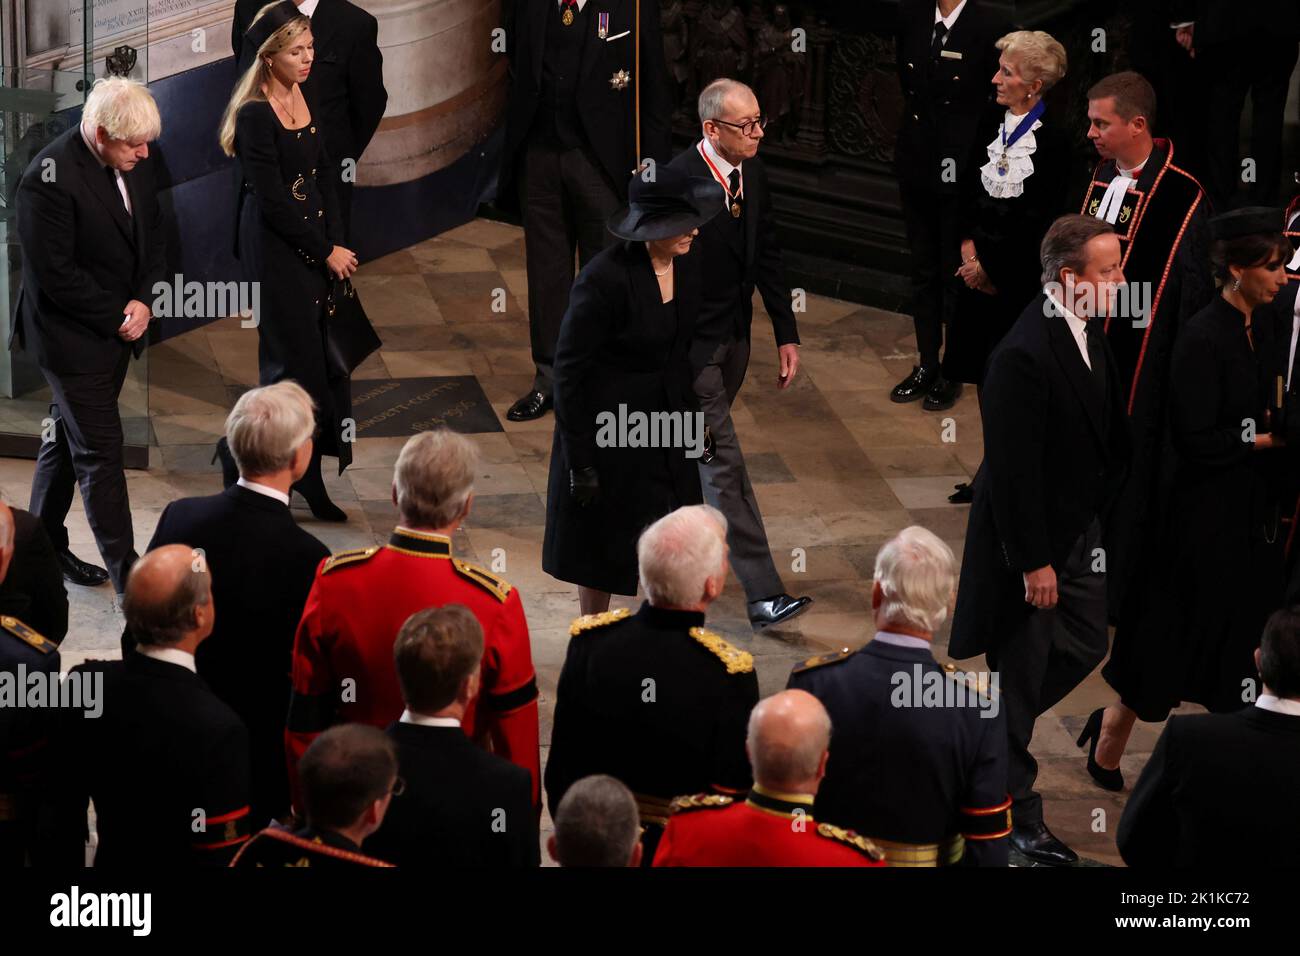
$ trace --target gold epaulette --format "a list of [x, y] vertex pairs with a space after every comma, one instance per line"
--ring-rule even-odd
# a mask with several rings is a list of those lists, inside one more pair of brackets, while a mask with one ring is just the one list
[[826, 665], [843, 661], [849, 658], [854, 652], [847, 647], [840, 651], [822, 654], [807, 659], [795, 665], [792, 673], [798, 673]]
[[733, 646], [719, 635], [702, 627], [692, 627], [689, 632], [691, 637], [722, 660], [729, 674], [752, 672], [754, 668], [752, 655]]
[[320, 572], [322, 575], [346, 565], [361, 562], [369, 559], [381, 549], [377, 546], [363, 548], [349, 549], [331, 555], [326, 561]]
[[576, 619], [571, 623], [569, 631], [571, 636], [575, 636], [582, 632], [614, 623], [630, 616], [632, 612], [627, 608], [620, 608], [613, 611], [608, 611], [596, 614], [585, 615]]
[[671, 812], [675, 814], [681, 812], [704, 809], [717, 809], [729, 806], [735, 802], [733, 797], [718, 794], [703, 793], [691, 795], [679, 796], [671, 801]]
[[495, 596], [499, 601], [504, 602], [508, 599], [512, 586], [502, 578], [477, 565], [465, 561], [458, 558], [452, 558], [452, 565], [458, 573], [477, 584]]
[[954, 680], [963, 684], [970, 689], [991, 699], [996, 693], [996, 689], [992, 685], [991, 681], [986, 682], [984, 686], [980, 687], [978, 679], [974, 673], [965, 671], [959, 671], [953, 662], [945, 662], [942, 666], [945, 673]]
[[834, 840], [857, 850], [872, 860], [877, 862], [885, 858], [885, 852], [871, 840], [856, 833], [827, 823], [818, 823], [816, 831], [822, 837]]
[[44, 654], [52, 653], [57, 649], [57, 645], [15, 617], [5, 615], [0, 617], [0, 628], [6, 631], [29, 645]]

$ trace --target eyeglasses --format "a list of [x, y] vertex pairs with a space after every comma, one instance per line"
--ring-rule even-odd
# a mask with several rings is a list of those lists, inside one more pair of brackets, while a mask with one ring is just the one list
[[404, 793], [406, 785], [404, 779], [399, 776], [395, 778], [394, 783], [389, 792], [391, 796], [399, 796]]
[[760, 130], [765, 129], [769, 119], [765, 116], [760, 116], [758, 120], [753, 120], [738, 124], [718, 119], [712, 120], [716, 123], [738, 129], [745, 136], [751, 136], [756, 126]]

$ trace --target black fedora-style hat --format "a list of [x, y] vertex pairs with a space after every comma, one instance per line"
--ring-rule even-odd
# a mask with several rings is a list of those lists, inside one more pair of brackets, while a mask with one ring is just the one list
[[652, 179], [646, 181], [640, 173], [634, 174], [629, 187], [629, 204], [611, 216], [607, 223], [608, 230], [619, 238], [637, 241], [654, 241], [688, 233], [707, 222], [723, 210], [725, 194], [721, 186], [710, 178], [690, 176], [664, 165], [655, 165]]

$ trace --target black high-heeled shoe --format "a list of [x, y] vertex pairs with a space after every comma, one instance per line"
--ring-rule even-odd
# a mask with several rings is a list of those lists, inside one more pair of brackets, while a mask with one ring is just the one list
[[223, 485], [227, 488], [236, 483], [240, 477], [238, 467], [229, 448], [227, 439], [224, 435], [217, 441], [211, 463], [215, 463], [220, 459], [223, 477]]
[[323, 521], [342, 523], [348, 520], [347, 514], [330, 500], [324, 484], [318, 458], [313, 461], [306, 474], [291, 489], [298, 492], [306, 501], [313, 515]]
[[1109, 769], [1101, 767], [1095, 760], [1096, 749], [1100, 736], [1104, 708], [1098, 708], [1089, 717], [1077, 741], [1077, 745], [1081, 748], [1088, 744], [1087, 771], [1097, 784], [1108, 791], [1119, 792], [1123, 790], [1123, 777], [1120, 768]]

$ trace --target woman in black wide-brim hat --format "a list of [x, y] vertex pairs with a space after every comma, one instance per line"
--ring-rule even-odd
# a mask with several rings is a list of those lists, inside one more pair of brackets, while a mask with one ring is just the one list
[[[715, 182], [659, 166], [650, 183], [635, 175], [629, 188], [629, 206], [610, 218], [608, 229], [623, 241], [596, 255], [577, 277], [560, 331], [554, 368], [555, 432], [549, 475], [543, 568], [558, 579], [578, 585], [581, 613], [596, 613], [607, 609], [611, 593], [636, 595], [638, 581], [636, 543], [643, 528], [678, 507], [702, 502], [698, 465], [704, 424], [693, 391], [688, 352], [701, 297], [703, 279], [700, 256], [690, 250], [699, 227], [723, 209], [724, 195]], [[670, 448], [626, 427], [666, 411], [681, 425]]]

